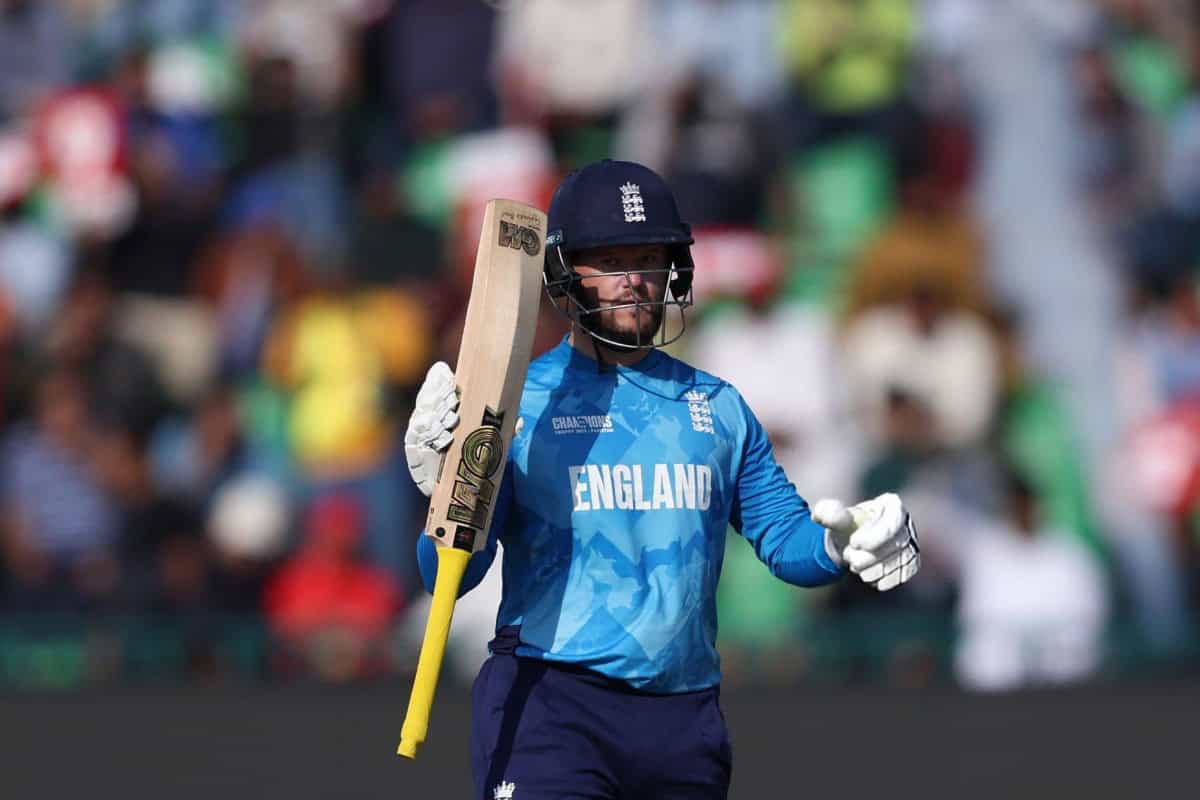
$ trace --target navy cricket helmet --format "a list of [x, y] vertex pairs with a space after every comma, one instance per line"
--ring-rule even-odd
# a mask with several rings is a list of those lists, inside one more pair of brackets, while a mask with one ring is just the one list
[[544, 274], [547, 290], [553, 299], [570, 295], [577, 279], [571, 265], [571, 254], [587, 248], [625, 245], [666, 244], [672, 268], [669, 284], [671, 303], [683, 307], [690, 304], [693, 269], [690, 246], [693, 242], [690, 226], [681, 220], [674, 198], [665, 181], [649, 167], [632, 162], [604, 159], [569, 173], [554, 193], [548, 213]]

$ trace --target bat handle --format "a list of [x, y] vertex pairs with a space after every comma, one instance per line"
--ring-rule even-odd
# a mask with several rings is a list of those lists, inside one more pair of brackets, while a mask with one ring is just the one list
[[426, 627], [397, 754], [411, 759], [416, 757], [417, 748], [426, 738], [429, 718], [447, 641], [455, 603], [471, 553], [455, 547], [439, 546], [437, 550], [438, 564], [432, 603]]

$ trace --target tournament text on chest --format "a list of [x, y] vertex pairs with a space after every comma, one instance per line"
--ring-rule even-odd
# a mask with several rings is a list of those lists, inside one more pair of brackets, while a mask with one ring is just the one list
[[573, 511], [611, 510], [615, 509], [634, 510], [691, 509], [707, 510], [711, 504], [712, 486], [712, 472], [708, 466], [693, 464], [660, 464], [651, 465], [593, 464], [568, 467], [568, 475], [574, 498]]
[[552, 428], [555, 434], [574, 433], [611, 433], [614, 429], [612, 418], [607, 414], [601, 415], [582, 415], [556, 416], [552, 417]]

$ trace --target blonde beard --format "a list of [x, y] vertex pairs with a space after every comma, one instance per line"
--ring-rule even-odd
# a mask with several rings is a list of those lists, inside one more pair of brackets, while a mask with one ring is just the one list
[[654, 346], [654, 338], [661, 328], [664, 316], [664, 306], [660, 303], [649, 303], [645, 313], [638, 313], [637, 318], [642, 320], [648, 313], [649, 319], [636, 330], [620, 329], [603, 324], [605, 312], [601, 311], [591, 315], [581, 315], [578, 321], [584, 332], [596, 335], [608, 340], [597, 342], [607, 347], [634, 349]]

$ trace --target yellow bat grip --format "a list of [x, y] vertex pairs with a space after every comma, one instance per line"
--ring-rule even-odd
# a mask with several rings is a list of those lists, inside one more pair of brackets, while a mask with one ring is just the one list
[[426, 627], [413, 686], [397, 752], [401, 757], [415, 758], [418, 747], [426, 738], [428, 724], [456, 600], [471, 553], [455, 547], [439, 546], [437, 550], [438, 564], [432, 603]]

